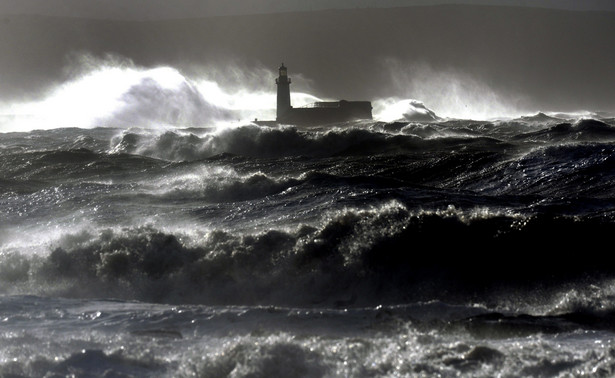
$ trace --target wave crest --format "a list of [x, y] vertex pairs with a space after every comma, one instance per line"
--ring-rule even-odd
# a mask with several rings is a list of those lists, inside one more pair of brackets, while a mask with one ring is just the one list
[[164, 67], [144, 72], [141, 77], [124, 92], [119, 97], [120, 106], [107, 117], [99, 118], [98, 124], [120, 127], [134, 126], [145, 127], [168, 125], [197, 126], [209, 125], [213, 120], [222, 120], [231, 118], [231, 113], [212, 104], [207, 102], [196, 86], [191, 83], [178, 72], [169, 68]]
[[[237, 234], [215, 229], [197, 240], [144, 227], [89, 234], [69, 235], [58, 242], [48, 256], [30, 257], [16, 253], [3, 256], [0, 265], [3, 292], [7, 294], [26, 292], [74, 297], [99, 297], [101, 292], [110, 297], [174, 303], [318, 305], [338, 306], [412, 302], [418, 300], [467, 300], [475, 295], [482, 299], [489, 298], [489, 293], [506, 287], [524, 290], [572, 282], [592, 276], [597, 280], [614, 273], [597, 246], [605, 243], [614, 230], [611, 223], [594, 220], [544, 216], [524, 218], [478, 212], [469, 217], [454, 209], [434, 213], [424, 212], [413, 214], [397, 202], [369, 209], [334, 212], [319, 226], [301, 226], [293, 230], [271, 230], [254, 234]], [[582, 248], [585, 252], [583, 260], [561, 258]], [[532, 244], [544, 252], [539, 256], [528, 245]], [[543, 276], [548, 270], [549, 280]]]
[[414, 149], [420, 146], [418, 137], [410, 135], [392, 135], [358, 128], [340, 129], [332, 129], [327, 131], [313, 132], [302, 131], [294, 127], [285, 127], [275, 128], [247, 125], [245, 126], [224, 128], [216, 132], [199, 136], [170, 131], [157, 135], [138, 134], [131, 132], [125, 132], [112, 140], [112, 152], [138, 154], [162, 159], [175, 161], [203, 159], [226, 153], [236, 155], [268, 158], [272, 157], [295, 156], [325, 157], [331, 156], [395, 152]]
[[412, 99], [406, 99], [402, 100], [394, 99], [387, 99], [376, 101], [374, 105], [375, 118], [381, 121], [388, 122], [398, 121], [419, 122], [433, 122], [443, 120], [434, 111], [426, 107], [425, 104], [420, 101]]

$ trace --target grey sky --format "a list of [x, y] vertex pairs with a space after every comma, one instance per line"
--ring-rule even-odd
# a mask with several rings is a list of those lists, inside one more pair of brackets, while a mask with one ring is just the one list
[[0, 5], [0, 14], [37, 14], [59, 16], [88, 17], [110, 19], [159, 19], [266, 13], [331, 9], [378, 7], [398, 7], [420, 5], [455, 4], [469, 4], [540, 7], [572, 10], [615, 11], [615, 1], [609, 0], [470, 0], [308, 0], [154, 0], [1, 0]]
[[[493, 107], [500, 104], [525, 111], [544, 110], [594, 110], [615, 112], [615, 48], [615, 11], [572, 12], [561, 8], [608, 9], [615, 7], [615, 1], [526, 1], [534, 7], [428, 6], [388, 9], [384, 6], [437, 3], [433, 1], [378, 0], [381, 9], [359, 9], [375, 4], [374, 0], [349, 1], [345, 0], [310, 1], [248, 0], [199, 2], [194, 0], [0, 0], [0, 9], [21, 13], [85, 16], [98, 19], [21, 16], [0, 16], [0, 101], [36, 96], [68, 80], [80, 54], [100, 58], [109, 55], [129, 60], [139, 67], [171, 66], [192, 78], [215, 75], [214, 80], [226, 86], [232, 85], [235, 74], [258, 76], [260, 85], [249, 85], [252, 90], [276, 90], [273, 78], [280, 61], [287, 64], [293, 77], [293, 90], [304, 90], [323, 98], [355, 100], [370, 100], [390, 97], [415, 98], [438, 110], [452, 104], [459, 108]], [[350, 7], [354, 9], [274, 14], [283, 11]], [[250, 16], [200, 17], [233, 13], [270, 13]], [[123, 21], [130, 18], [169, 20], [145, 22]], [[498, 4], [519, 5], [524, 2], [501, 0]]]

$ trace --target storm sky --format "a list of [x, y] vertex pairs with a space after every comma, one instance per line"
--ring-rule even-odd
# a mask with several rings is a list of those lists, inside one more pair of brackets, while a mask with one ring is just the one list
[[[285, 62], [293, 79], [293, 91], [303, 90], [324, 99], [373, 100], [390, 97], [418, 99], [437, 111], [490, 108], [492, 113], [512, 108], [522, 112], [587, 110], [615, 112], [615, 2], [610, 0], [475, 1], [377, 0], [294, 0], [180, 1], [150, 0], [1, 0], [0, 10], [0, 102], [45, 95], [47, 90], [68, 81], [82, 57], [124, 59], [139, 67], [172, 66], [190, 78], [205, 75], [225, 86], [249, 84], [251, 90], [275, 91], [273, 79], [280, 63]], [[51, 15], [55, 18], [27, 16], [23, 14]], [[429, 6], [440, 2], [454, 5]], [[395, 9], [403, 5], [422, 5]]]
[[259, 0], [106, 0], [1, 0], [0, 5], [0, 14], [8, 14], [33, 13], [47, 15], [123, 19], [157, 19], [267, 13], [276, 12], [308, 11], [328, 9], [341, 9], [375, 7], [399, 7], [419, 5], [461, 4], [515, 6], [524, 6], [576, 10], [606, 10], [615, 11], [615, 2], [610, 0], [422, 0]]

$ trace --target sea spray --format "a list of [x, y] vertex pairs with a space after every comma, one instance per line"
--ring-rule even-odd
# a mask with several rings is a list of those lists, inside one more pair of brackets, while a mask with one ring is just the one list
[[[615, 371], [613, 356], [613, 269], [605, 261], [605, 248], [614, 229], [612, 118], [593, 119], [544, 114], [494, 121], [451, 119], [348, 122], [330, 127], [260, 126], [252, 122], [205, 121], [202, 127], [169, 123], [164, 105], [158, 113], [146, 109], [167, 96], [191, 95], [200, 110], [205, 93], [176, 71], [167, 71], [179, 91], [143, 98], [137, 89], [126, 91], [144, 113], [121, 113], [122, 105], [106, 116], [126, 114], [139, 124], [67, 127], [3, 133], [0, 142], [0, 316], [0, 375], [92, 374], [159, 375], [349, 375], [555, 375], [570, 372], [608, 376]], [[158, 74], [137, 69], [147, 88], [170, 88], [171, 83], [148, 81]]]

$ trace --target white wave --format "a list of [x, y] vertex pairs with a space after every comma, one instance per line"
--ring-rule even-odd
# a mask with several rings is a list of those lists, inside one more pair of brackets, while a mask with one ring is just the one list
[[[256, 118], [273, 119], [275, 114], [275, 88], [255, 90], [248, 85], [242, 87], [223, 81], [219, 83], [215, 74], [201, 73], [199, 77], [188, 77], [174, 67], [138, 67], [131, 62], [111, 57], [102, 60], [87, 55], [79, 57], [77, 65], [66, 69], [76, 73], [68, 80], [44, 93], [40, 99], [0, 104], [0, 132], [25, 131], [71, 127], [87, 128], [96, 127], [141, 127], [145, 128], [170, 126], [191, 127], [210, 126], [220, 121], [226, 122], [239, 120], [243, 122]], [[310, 94], [298, 92], [293, 94], [293, 105], [298, 106], [319, 100]]]
[[410, 64], [394, 59], [384, 59], [383, 64], [389, 70], [395, 93], [399, 96], [405, 96], [419, 98], [429, 104], [441, 116], [446, 118], [486, 120], [502, 117], [514, 117], [522, 115], [523, 104], [527, 102], [524, 95], [510, 89], [505, 93], [497, 90], [489, 83], [470, 73], [447, 67], [433, 67], [429, 63], [420, 61]]
[[[73, 74], [70, 79], [51, 89], [36, 100], [0, 104], [0, 132], [25, 131], [74, 127], [82, 128], [103, 127], [136, 127], [147, 128], [211, 126], [220, 123], [239, 122], [243, 124], [258, 119], [275, 119], [276, 94], [272, 76], [270, 82], [266, 78], [267, 71], [263, 69], [251, 73], [233, 66], [222, 69], [215, 67], [199, 67], [198, 73], [188, 76], [176, 68], [167, 66], [153, 67], [140, 67], [121, 57], [110, 56], [100, 59], [86, 54], [75, 57], [76, 63], [65, 69]], [[308, 87], [300, 87], [291, 94], [292, 106], [299, 107], [322, 100], [306, 92], [309, 88], [309, 80], [304, 79]]]
[[112, 66], [102, 66], [80, 77], [65, 83], [51, 91], [43, 100], [24, 103], [6, 105], [1, 113], [10, 114], [0, 126], [2, 131], [26, 131], [36, 129], [50, 129], [62, 127], [76, 127], [87, 128], [101, 126], [111, 126], [115, 127], [134, 126], [146, 127], [168, 125], [200, 126], [214, 120], [231, 118], [230, 112], [209, 103], [195, 85], [178, 71], [170, 67], [144, 68]]
[[596, 119], [607, 118], [614, 116], [606, 112], [579, 111], [573, 111], [571, 112], [545, 112], [545, 114], [551, 117], [563, 119], [568, 120], [592, 119]]
[[400, 121], [429, 122], [441, 120], [441, 118], [432, 110], [428, 108], [420, 101], [412, 99], [403, 99], [389, 98], [387, 99], [378, 100], [374, 102], [374, 115], [377, 120], [387, 122]]

